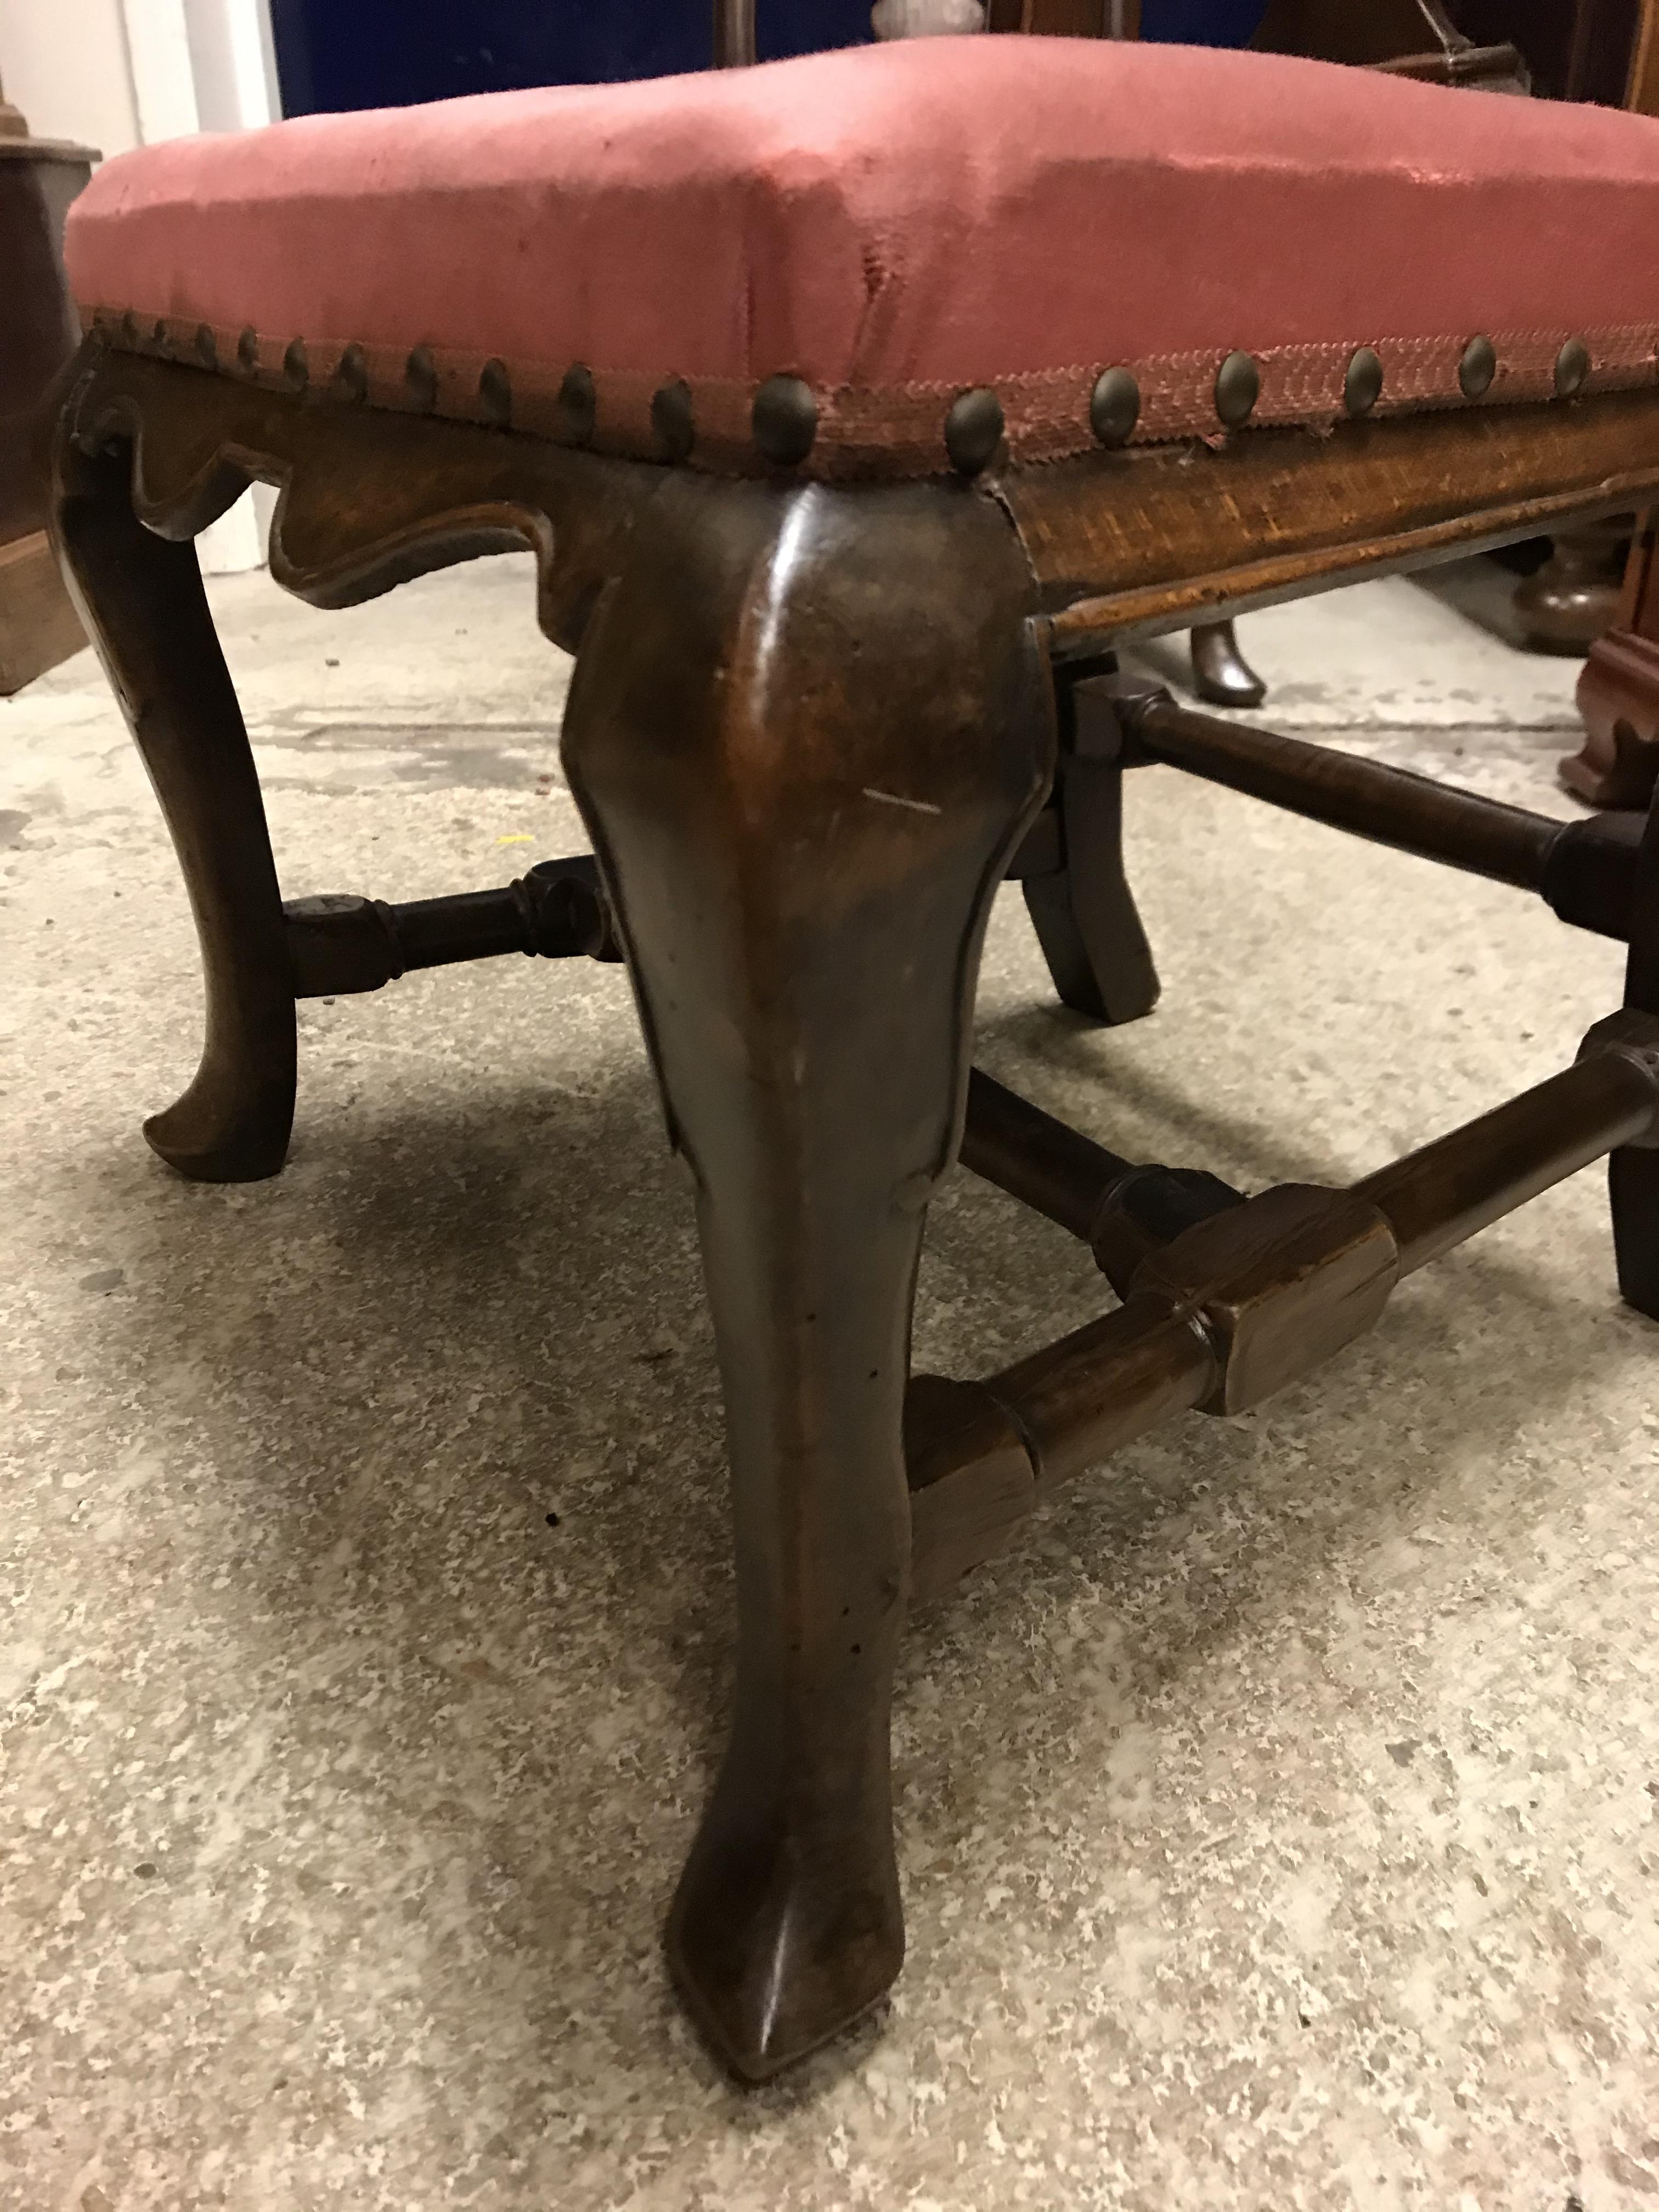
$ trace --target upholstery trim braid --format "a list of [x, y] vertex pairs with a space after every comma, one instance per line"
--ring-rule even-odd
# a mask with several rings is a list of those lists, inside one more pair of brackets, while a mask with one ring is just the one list
[[[489, 425], [614, 456], [668, 460], [653, 417], [652, 399], [664, 386], [683, 380], [690, 392], [694, 440], [683, 465], [715, 474], [853, 480], [922, 477], [950, 473], [945, 416], [964, 386], [942, 383], [815, 389], [817, 428], [805, 459], [784, 470], [766, 460], [756, 440], [752, 410], [763, 382], [684, 374], [671, 362], [653, 374], [586, 364], [594, 393], [591, 420], [574, 421], [564, 393], [572, 363], [515, 360], [434, 346], [408, 349], [296, 334], [252, 332], [115, 306], [83, 310], [84, 328], [112, 348], [191, 365], [270, 390], [301, 391], [315, 404], [356, 404]], [[1589, 373], [1572, 397], [1659, 385], [1659, 323], [1603, 330], [1489, 331], [1497, 366], [1490, 387], [1476, 400], [1464, 396], [1459, 372], [1473, 332], [1395, 340], [1371, 331], [1333, 343], [1279, 346], [1255, 354], [1261, 392], [1245, 428], [1227, 433], [1217, 416], [1216, 377], [1231, 347], [1012, 375], [991, 382], [1006, 422], [1001, 460], [1019, 467], [1099, 451], [1090, 403], [1103, 368], [1127, 368], [1139, 389], [1139, 413], [1127, 442], [1134, 447], [1196, 439], [1214, 442], [1283, 425], [1323, 431], [1348, 418], [1344, 385], [1356, 350], [1369, 347], [1382, 363], [1382, 388], [1369, 416], [1557, 401], [1557, 366], [1564, 345], [1577, 338], [1589, 350]]]

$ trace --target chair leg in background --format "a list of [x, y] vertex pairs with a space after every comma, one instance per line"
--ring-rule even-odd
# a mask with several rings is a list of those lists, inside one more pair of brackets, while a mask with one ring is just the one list
[[1054, 787], [1062, 865], [1058, 873], [1027, 878], [1022, 884], [1024, 896], [1057, 994], [1066, 1006], [1091, 1019], [1110, 1025], [1122, 1025], [1152, 1012], [1161, 990], [1153, 957], [1127, 876], [1123, 852], [1123, 765], [1115, 724], [1079, 729], [1074, 687], [1063, 681], [1059, 690], [1060, 750]]
[[1198, 697], [1208, 703], [1235, 708], [1252, 708], [1261, 705], [1267, 696], [1267, 684], [1244, 659], [1237, 641], [1234, 622], [1231, 619], [1194, 626], [1189, 635], [1194, 688]]
[[147, 1121], [143, 1133], [157, 1154], [185, 1176], [204, 1181], [250, 1181], [276, 1174], [286, 1158], [295, 1098], [295, 1012], [280, 896], [258, 781], [238, 702], [214, 629], [192, 543], [165, 540], [141, 523], [131, 505], [131, 448], [123, 442], [90, 456], [63, 435], [56, 459], [54, 535], [73, 598], [103, 660], [166, 817], [189, 895], [201, 947], [206, 994], [206, 1041], [197, 1074], [178, 1103]]

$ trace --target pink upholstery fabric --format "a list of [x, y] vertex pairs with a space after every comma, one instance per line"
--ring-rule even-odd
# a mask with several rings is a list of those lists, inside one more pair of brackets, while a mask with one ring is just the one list
[[1434, 340], [1441, 382], [1470, 333], [1531, 334], [1541, 364], [1567, 335], [1623, 331], [1623, 380], [1648, 371], [1659, 324], [1659, 124], [1605, 110], [1447, 89], [1280, 57], [1103, 42], [979, 36], [872, 46], [744, 70], [611, 87], [547, 89], [285, 123], [252, 134], [173, 141], [110, 161], [70, 214], [68, 269], [82, 307], [260, 334], [265, 342], [434, 350], [520, 364], [753, 384], [788, 370], [825, 393], [945, 388], [1192, 355], [1203, 392], [1227, 349], [1346, 349], [1384, 341]]
[[417, 108], [295, 120], [251, 135], [173, 141], [108, 162], [70, 215], [69, 271], [82, 301], [293, 334], [738, 379], [791, 368], [816, 386], [990, 380], [1006, 374], [1200, 349], [1644, 321], [1659, 317], [1659, 125], [1619, 112], [1451, 91], [1277, 57], [1089, 41], [980, 38], [898, 43], [701, 77], [477, 97]]

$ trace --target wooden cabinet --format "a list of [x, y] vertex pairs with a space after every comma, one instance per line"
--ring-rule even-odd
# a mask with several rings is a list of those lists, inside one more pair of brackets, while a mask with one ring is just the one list
[[78, 342], [78, 329], [63, 274], [61, 251], [65, 214], [70, 202], [88, 181], [94, 156], [87, 148], [31, 139], [17, 111], [0, 101], [0, 295], [6, 305], [0, 324], [0, 695], [9, 695], [83, 645], [84, 634], [64, 590], [45, 533], [46, 500], [33, 449], [36, 412], [48, 386]]

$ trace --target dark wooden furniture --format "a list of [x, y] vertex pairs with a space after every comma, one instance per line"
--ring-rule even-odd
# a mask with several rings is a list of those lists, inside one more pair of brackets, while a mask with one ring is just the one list
[[[1576, 0], [1570, 8], [1542, 3], [1542, 0], [1460, 0], [1460, 15], [1472, 25], [1506, 20], [1511, 35], [1524, 45], [1535, 88], [1547, 96], [1625, 106], [1640, 113], [1659, 114], [1659, 6], [1652, 0]], [[1583, 655], [1620, 619], [1621, 577], [1632, 561], [1633, 517], [1614, 517], [1594, 526], [1555, 534], [1548, 562], [1516, 588], [1515, 605], [1523, 633], [1535, 648]], [[1604, 792], [1599, 804], [1628, 804], [1629, 780], [1605, 774], [1583, 756], [1566, 781], [1581, 797]], [[1589, 686], [1592, 699], [1607, 690], [1611, 664], [1605, 664]]]
[[[1477, 45], [1450, 19], [1438, 0], [1370, 0], [1360, 9], [1330, 0], [1271, 0], [1255, 43], [1266, 50], [1327, 59], [1449, 84], [1521, 91], [1528, 89], [1527, 67], [1515, 46], [1505, 39]], [[1189, 641], [1194, 688], [1200, 699], [1236, 708], [1261, 705], [1267, 687], [1244, 657], [1232, 619], [1194, 625]], [[1133, 38], [1139, 33], [1139, 5], [1109, 6], [1106, 0], [993, 0], [988, 22], [995, 29]], [[1541, 617], [1547, 625], [1565, 590], [1553, 575], [1534, 591], [1550, 601]]]
[[[986, 27], [991, 33], [1127, 39], [1139, 37], [1140, 0], [987, 0]], [[1263, 702], [1267, 689], [1241, 650], [1231, 618], [1193, 626], [1189, 643], [1193, 685], [1197, 696], [1211, 703], [1251, 708]], [[753, 0], [714, 0], [716, 66], [736, 66], [752, 63], [757, 56]]]
[[1659, 578], [1656, 578], [1654, 520], [1646, 516], [1633, 538], [1613, 625], [1591, 645], [1577, 688], [1577, 704], [1587, 733], [1579, 751], [1560, 761], [1560, 777], [1569, 791], [1593, 805], [1619, 808], [1646, 806], [1659, 780]]
[[[904, 1950], [889, 1787], [889, 1694], [906, 1611], [1005, 1546], [1048, 1492], [1163, 1419], [1248, 1409], [1373, 1326], [1398, 1281], [1564, 1176], [1609, 1154], [1614, 1246], [1624, 1296], [1659, 1319], [1659, 817], [1559, 823], [1378, 765], [1182, 710], [1118, 672], [1123, 644], [1659, 501], [1659, 392], [1623, 321], [1594, 336], [1426, 337], [1163, 354], [981, 386], [830, 386], [771, 368], [750, 385], [610, 364], [307, 337], [105, 298], [56, 392], [49, 495], [56, 547], [167, 817], [200, 933], [208, 1012], [198, 1071], [144, 1133], [163, 1161], [201, 1181], [252, 1180], [282, 1169], [295, 1109], [297, 998], [376, 989], [411, 968], [510, 952], [626, 958], [672, 1140], [691, 1168], [726, 1413], [736, 1528], [738, 1666], [730, 1741], [670, 1912], [667, 1955], [690, 2011], [738, 2074], [763, 2079], [833, 2034], [888, 1989]], [[1061, 998], [1105, 1022], [1146, 1014], [1158, 987], [1121, 855], [1122, 775], [1149, 759], [1543, 896], [1566, 921], [1629, 944], [1625, 1004], [1563, 1047], [1563, 1073], [1346, 1189], [1291, 1184], [1247, 1195], [1196, 1165], [1136, 1163], [1065, 1128], [969, 1066], [977, 952], [998, 884], [1019, 879]], [[562, 754], [593, 850], [486, 890], [398, 906], [351, 894], [284, 901], [246, 734], [190, 544], [254, 480], [281, 486], [270, 555], [276, 580], [317, 605], [346, 607], [445, 563], [518, 546], [536, 553], [539, 625], [575, 657]], [[1115, 1296], [1097, 1320], [986, 1378], [911, 1376], [910, 1316], [927, 1201], [958, 1157], [1085, 1241]], [[137, 240], [173, 248], [202, 210], [201, 167], [240, 158], [210, 145], [134, 157], [169, 182], [148, 233], [113, 188], [76, 217], [82, 268], [131, 282]], [[1002, 99], [1009, 64], [959, 55], [876, 63], [885, 87], [977, 86], [972, 114]], [[748, 104], [787, 96], [820, 114], [818, 64], [717, 97], [721, 149]], [[1330, 71], [1340, 111], [1385, 100], [1439, 139], [1423, 94]], [[1018, 64], [1056, 106], [1073, 95], [1076, 56], [1027, 49]], [[200, 229], [148, 283], [152, 302], [200, 270]], [[1090, 63], [1108, 90], [1152, 76], [1135, 54]], [[1518, 195], [1560, 188], [1534, 159], [1516, 167]], [[299, 212], [313, 207], [319, 132], [308, 131]], [[227, 255], [221, 296], [245, 298], [246, 258]], [[1485, 132], [1488, 110], [1456, 100], [1450, 128]], [[846, 56], [822, 65], [858, 111]], [[863, 308], [863, 257], [844, 297]]]
[[1530, 650], [1580, 658], [1616, 620], [1636, 517], [1618, 515], [1555, 533], [1549, 542], [1547, 558], [1514, 586], [1512, 605], [1522, 639]]
[[1522, 54], [1535, 94], [1542, 97], [1650, 110], [1632, 93], [1641, 79], [1653, 34], [1655, 13], [1649, 0], [1446, 0], [1448, 11], [1463, 33], [1476, 42], [1511, 41]]
[[66, 208], [88, 179], [94, 155], [87, 149], [30, 138], [22, 116], [0, 97], [0, 696], [10, 695], [84, 645], [86, 638], [62, 583], [46, 532], [46, 501], [30, 450], [35, 410], [56, 374], [73, 352], [80, 334], [64, 277], [61, 252]]
[[[1654, 31], [1659, 11], [1651, 0], [1371, 0], [1362, 8], [1340, 0], [1272, 0], [1256, 43], [1267, 49], [1375, 67], [1443, 82], [1644, 109], [1649, 74], [1656, 69]], [[1513, 603], [1522, 635], [1532, 649], [1582, 656], [1615, 619], [1633, 519], [1612, 516], [1595, 525], [1556, 534], [1546, 560], [1514, 588]]]
[[[987, 0], [987, 28], [994, 33], [1139, 39], [1140, 30], [1140, 0]], [[1267, 685], [1243, 653], [1231, 617], [1193, 626], [1189, 641], [1193, 687], [1198, 696], [1210, 703], [1240, 708], [1259, 707], [1267, 696]], [[716, 0], [716, 21], [719, 24], [720, 0]]]
[[[739, 1540], [740, 1676], [731, 1748], [674, 1905], [669, 1951], [687, 2002], [735, 2068], [763, 2077], [832, 2033], [888, 1986], [903, 1948], [887, 1786], [887, 1700], [903, 1611], [1008, 1542], [1046, 1492], [1161, 1419], [1249, 1407], [1376, 1322], [1396, 1280], [1559, 1177], [1611, 1152], [1614, 1235], [1625, 1296], [1659, 1312], [1659, 832], [1634, 817], [1561, 825], [1393, 770], [1186, 713], [1098, 672], [1102, 652], [1223, 608], [1248, 607], [1532, 534], [1568, 515], [1659, 495], [1659, 392], [1351, 424], [1317, 441], [1265, 433], [1219, 449], [1153, 448], [953, 482], [838, 488], [696, 477], [467, 423], [304, 396], [165, 358], [172, 337], [134, 349], [92, 338], [61, 387], [53, 520], [70, 583], [106, 659], [173, 830], [201, 933], [209, 1010], [202, 1066], [182, 1098], [145, 1127], [161, 1158], [200, 1179], [258, 1178], [282, 1167], [295, 1105], [296, 994], [372, 988], [408, 967], [501, 951], [628, 953], [675, 1141], [692, 1161], [727, 1404]], [[1121, 1160], [968, 1072], [975, 953], [994, 884], [1022, 877], [1066, 997], [1112, 1020], [1146, 1011], [1157, 984], [1115, 851], [1121, 774], [1156, 757], [1364, 834], [1543, 893], [1567, 920], [1631, 943], [1626, 1009], [1593, 1029], [1565, 1073], [1346, 1191], [1291, 1186], [1246, 1197], [1202, 1173]], [[599, 860], [412, 910], [351, 899], [283, 902], [252, 762], [188, 542], [253, 478], [284, 485], [271, 551], [277, 580], [319, 605], [351, 605], [418, 571], [507, 544], [537, 549], [543, 628], [579, 657], [562, 744]], [[962, 1140], [963, 1159], [1087, 1241], [1122, 1303], [1084, 1329], [982, 1381], [908, 1377], [908, 1315], [927, 1200]], [[777, 618], [765, 642], [745, 611], [765, 574]]]
[[1463, 8], [1451, 0], [1270, 0], [1255, 42], [1262, 50], [1307, 56], [1346, 64], [1376, 68], [1431, 82], [1525, 91], [1529, 86], [1529, 70], [1510, 28], [1490, 24], [1472, 37]]

